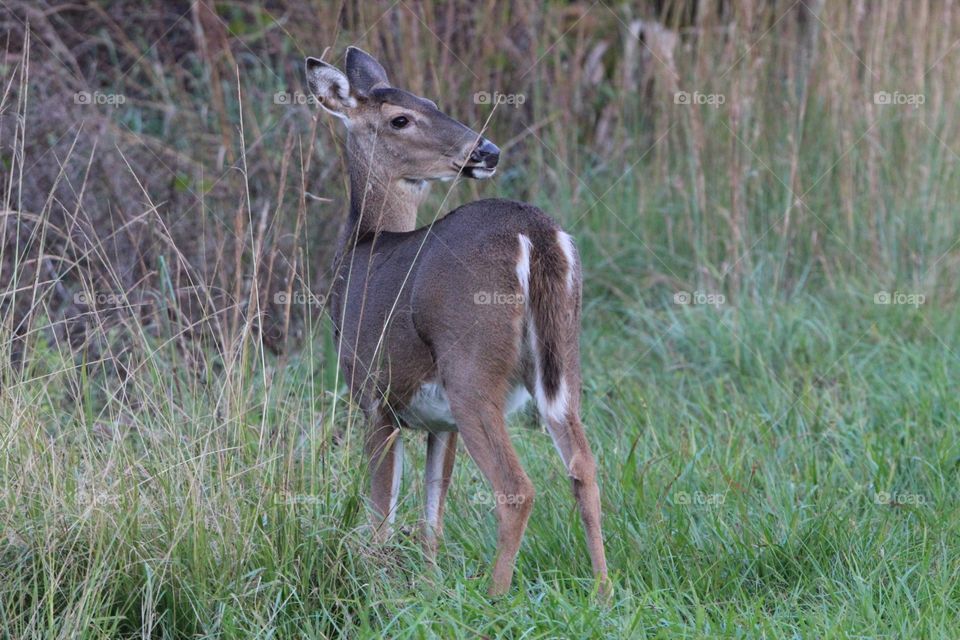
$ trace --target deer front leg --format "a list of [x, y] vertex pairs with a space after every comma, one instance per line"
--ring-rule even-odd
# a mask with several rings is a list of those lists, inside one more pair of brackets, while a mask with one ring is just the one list
[[371, 483], [370, 498], [373, 509], [372, 520], [374, 542], [381, 543], [389, 538], [396, 511], [402, 473], [403, 448], [400, 430], [393, 421], [379, 414], [372, 424], [365, 443]]
[[444, 504], [449, 486], [456, 456], [457, 433], [453, 431], [428, 434], [425, 479], [425, 503], [423, 533], [424, 537], [424, 550], [430, 561], [435, 561], [439, 539], [442, 537]]

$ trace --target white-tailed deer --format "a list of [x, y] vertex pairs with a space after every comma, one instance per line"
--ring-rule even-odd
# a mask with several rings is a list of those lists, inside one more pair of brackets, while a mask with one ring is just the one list
[[427, 553], [433, 559], [441, 532], [444, 503], [454, 463], [458, 433], [492, 488], [499, 528], [497, 553], [490, 585], [492, 595], [506, 591], [511, 583], [515, 560], [533, 503], [534, 488], [518, 459], [506, 430], [506, 415], [532, 396], [570, 476], [583, 523], [593, 568], [603, 594], [609, 591], [595, 463], [579, 417], [581, 384], [579, 349], [581, 269], [573, 241], [554, 220], [532, 205], [492, 198], [462, 206], [427, 227], [416, 229], [416, 214], [431, 181], [464, 176], [477, 179], [492, 177], [499, 159], [499, 148], [440, 111], [433, 102], [391, 86], [383, 67], [368, 54], [351, 46], [346, 53], [346, 74], [314, 57], [306, 60], [307, 83], [325, 110], [346, 122], [350, 187], [350, 218], [339, 243], [330, 306], [340, 355], [340, 365], [352, 395], [371, 421], [366, 440], [377, 539], [388, 536], [398, 498], [402, 453], [400, 426], [427, 430], [424, 542]]

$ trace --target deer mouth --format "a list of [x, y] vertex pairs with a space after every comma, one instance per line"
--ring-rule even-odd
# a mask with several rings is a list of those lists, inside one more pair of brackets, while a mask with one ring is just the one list
[[489, 167], [482, 164], [477, 164], [473, 165], [453, 165], [458, 174], [471, 179], [482, 180], [491, 178], [496, 172], [496, 167]]
[[463, 165], [454, 165], [458, 172], [469, 178], [480, 180], [490, 178], [495, 174], [501, 151], [495, 144], [484, 138], [480, 138]]

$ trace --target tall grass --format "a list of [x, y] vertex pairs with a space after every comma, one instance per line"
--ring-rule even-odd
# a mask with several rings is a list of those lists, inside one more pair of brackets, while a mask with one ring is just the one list
[[[0, 14], [9, 34], [0, 71], [0, 144], [3, 241], [0, 247], [0, 336], [0, 633], [5, 637], [703, 637], [949, 637], [960, 621], [957, 401], [957, 155], [958, 19], [949, 3], [908, 2], [574, 3], [438, 3], [173, 4], [158, 10], [127, 2], [58, 5], [10, 2]], [[398, 85], [428, 97], [505, 148], [503, 172], [493, 184], [461, 184], [433, 195], [423, 215], [481, 196], [504, 195], [534, 201], [574, 233], [585, 263], [584, 420], [600, 464], [607, 542], [617, 595], [606, 610], [590, 600], [589, 563], [565, 477], [546, 434], [515, 424], [514, 440], [539, 494], [510, 595], [493, 602], [485, 596], [485, 574], [495, 547], [495, 526], [484, 482], [465, 455], [456, 469], [439, 568], [430, 569], [411, 534], [374, 548], [367, 533], [361, 423], [340, 382], [323, 307], [331, 245], [345, 214], [342, 133], [301, 103], [303, 55], [337, 56], [352, 42], [378, 55]], [[408, 473], [398, 521], [406, 531], [416, 527], [423, 479]], [[421, 434], [407, 434], [410, 472], [422, 468]], [[77, 104], [77, 93], [124, 97], [123, 104]], [[512, 97], [501, 105], [473, 99], [479, 91]], [[915, 304], [875, 304], [884, 291]]]

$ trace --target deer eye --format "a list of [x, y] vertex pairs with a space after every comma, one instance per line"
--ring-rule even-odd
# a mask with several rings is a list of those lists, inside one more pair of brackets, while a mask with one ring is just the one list
[[404, 116], [399, 116], [394, 118], [390, 122], [391, 126], [395, 129], [401, 129], [407, 126], [409, 122], [408, 118]]

